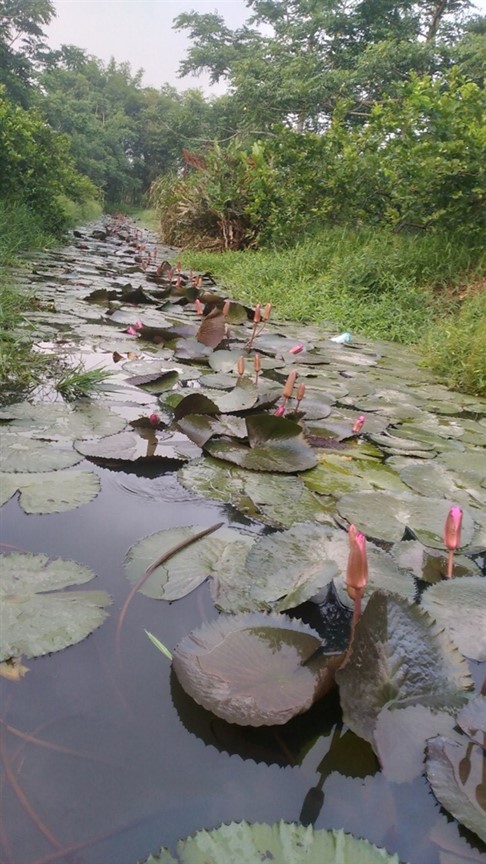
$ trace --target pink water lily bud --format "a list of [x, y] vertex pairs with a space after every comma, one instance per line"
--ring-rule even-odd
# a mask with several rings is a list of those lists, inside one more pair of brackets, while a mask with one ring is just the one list
[[353, 600], [362, 597], [368, 581], [368, 568], [365, 535], [358, 530], [355, 525], [350, 525], [348, 530], [349, 546], [349, 552], [346, 575], [346, 587], [349, 597]]
[[226, 299], [223, 306], [223, 316], [225, 316], [225, 317], [229, 314], [231, 303], [230, 299]]
[[352, 428], [352, 432], [356, 434], [358, 434], [361, 430], [365, 422], [366, 418], [363, 414], [357, 418]]
[[270, 302], [265, 305], [263, 313], [263, 320], [267, 322], [270, 318], [271, 313], [272, 309], [272, 302], [271, 304]]
[[194, 302], [196, 313], [201, 316], [202, 316], [203, 312], [203, 305], [199, 299], [200, 298], [196, 298]]
[[295, 355], [303, 351], [304, 350], [304, 346], [302, 343], [298, 343], [291, 348], [290, 348], [288, 353]]
[[281, 417], [284, 416], [285, 412], [285, 404], [278, 406], [275, 412], [274, 411], [275, 416]]
[[245, 359], [242, 355], [238, 358], [237, 365], [237, 372], [239, 376], [242, 376], [245, 372]]
[[283, 388], [282, 393], [285, 399], [291, 399], [296, 380], [297, 376], [297, 372], [292, 370], [289, 374]]
[[444, 529], [444, 543], [449, 551], [455, 551], [461, 546], [461, 531], [463, 514], [463, 510], [457, 506], [452, 506], [446, 518]]
[[260, 372], [261, 370], [261, 360], [260, 355], [259, 353], [255, 353], [254, 358], [254, 368], [256, 372]]
[[260, 303], [257, 303], [254, 310], [254, 315], [253, 320], [254, 324], [256, 324], [260, 322], [261, 318], [261, 307]]
[[299, 404], [300, 403], [304, 397], [306, 388], [305, 382], [301, 382], [297, 390], [296, 397], [296, 398]]
[[140, 334], [138, 328], [136, 328], [134, 324], [133, 326], [132, 326], [127, 327], [125, 332], [130, 335], [135, 336], [139, 336]]
[[149, 423], [154, 426], [158, 426], [160, 422], [160, 418], [158, 414], [154, 412], [148, 417]]

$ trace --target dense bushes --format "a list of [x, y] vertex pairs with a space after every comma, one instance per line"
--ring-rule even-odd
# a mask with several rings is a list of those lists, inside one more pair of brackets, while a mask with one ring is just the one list
[[283, 127], [256, 144], [232, 141], [225, 149], [217, 145], [193, 156], [184, 174], [176, 179], [164, 178], [153, 187], [153, 198], [159, 210], [168, 242], [207, 248], [242, 248], [249, 245], [294, 242], [296, 237], [328, 225], [386, 225], [396, 231], [407, 230], [419, 231], [440, 229], [481, 232], [486, 228], [486, 171], [483, 157], [486, 147], [486, 128], [483, 122], [486, 106], [486, 93], [476, 84], [462, 80], [455, 70], [446, 78], [416, 77], [403, 85], [400, 98], [387, 98], [373, 107], [362, 126], [349, 126], [345, 101], [337, 109], [325, 134], [299, 133]]
[[69, 140], [63, 136], [55, 133], [35, 110], [26, 110], [5, 99], [0, 90], [0, 196], [6, 206], [22, 204], [41, 216], [44, 230], [57, 235], [65, 225], [65, 214], [59, 196], [63, 194], [69, 199], [80, 202], [97, 197], [97, 190], [90, 181], [75, 172], [69, 152]]

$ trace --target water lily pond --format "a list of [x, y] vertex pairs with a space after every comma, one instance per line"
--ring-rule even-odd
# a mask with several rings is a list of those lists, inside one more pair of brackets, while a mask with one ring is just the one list
[[[279, 322], [262, 299], [257, 311], [233, 300], [206, 274], [188, 272], [177, 264], [176, 253], [122, 219], [74, 231], [70, 245], [43, 253], [13, 274], [21, 289], [35, 293], [40, 305], [24, 325], [36, 340], [36, 349], [64, 362], [63, 384], [44, 384], [29, 399], [1, 407], [0, 496], [0, 861], [4, 864], [117, 864], [268, 860], [413, 864], [468, 864], [486, 860], [486, 402], [437, 385], [411, 348], [359, 339], [335, 342], [333, 329]], [[347, 654], [353, 609], [345, 584], [349, 524], [366, 535], [369, 579], [351, 649]], [[442, 530], [451, 506], [462, 509], [462, 528], [451, 580]]]

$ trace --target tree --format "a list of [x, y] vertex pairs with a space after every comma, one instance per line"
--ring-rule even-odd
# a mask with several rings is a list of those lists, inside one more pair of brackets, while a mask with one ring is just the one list
[[33, 80], [37, 67], [45, 58], [46, 45], [43, 40], [43, 27], [48, 24], [55, 14], [55, 10], [51, 0], [0, 0], [0, 83], [4, 86], [7, 97], [25, 107], [29, 102], [32, 91]]
[[181, 74], [209, 71], [212, 82], [227, 79], [242, 114], [242, 126], [256, 124], [260, 128], [269, 128], [274, 122], [285, 122], [297, 129], [320, 131], [327, 126], [337, 101], [345, 97], [349, 100], [349, 119], [356, 123], [363, 122], [373, 104], [391, 94], [410, 73], [433, 74], [450, 66], [450, 48], [463, 30], [467, 0], [398, 0], [365, 0], [349, 3], [344, 0], [247, 0], [251, 16], [247, 25], [234, 31], [230, 30], [219, 15], [200, 15], [194, 12], [184, 13], [175, 19], [175, 28], [187, 30], [193, 43], [181, 68]]

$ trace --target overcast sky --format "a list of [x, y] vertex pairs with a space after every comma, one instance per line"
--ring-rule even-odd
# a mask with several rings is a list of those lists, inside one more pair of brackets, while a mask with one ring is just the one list
[[[232, 29], [244, 23], [249, 13], [244, 0], [53, 0], [57, 15], [46, 29], [47, 41], [52, 48], [65, 44], [74, 44], [106, 62], [112, 56], [119, 62], [128, 61], [134, 72], [141, 68], [145, 70], [143, 82], [146, 86], [159, 87], [168, 82], [181, 90], [196, 86], [209, 93], [207, 77], [203, 76], [197, 78], [187, 77], [180, 79], [177, 75], [179, 63], [184, 57], [190, 42], [184, 33], [172, 30], [173, 19], [182, 12], [194, 10], [201, 13], [219, 12]], [[212, 88], [214, 92], [223, 92], [221, 88]]]
[[[141, 68], [145, 70], [144, 85], [158, 88], [167, 82], [182, 90], [193, 86], [201, 87], [205, 92], [221, 93], [224, 87], [209, 89], [207, 76], [178, 78], [177, 71], [180, 61], [184, 58], [189, 42], [185, 34], [172, 30], [173, 19], [181, 12], [194, 10], [201, 13], [219, 12], [231, 28], [239, 27], [248, 17], [249, 11], [244, 0], [54, 0], [57, 16], [46, 30], [47, 40], [52, 48], [59, 47], [62, 43], [76, 45], [104, 61], [108, 61], [113, 56], [117, 62], [128, 61], [134, 72]], [[486, 12], [486, 0], [476, 0], [475, 4], [482, 12]]]

